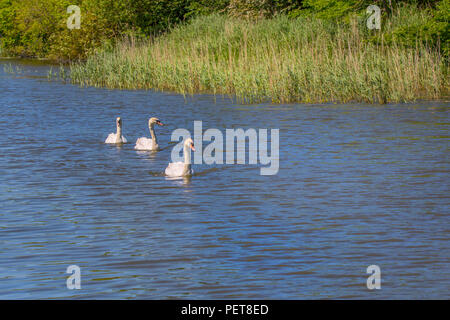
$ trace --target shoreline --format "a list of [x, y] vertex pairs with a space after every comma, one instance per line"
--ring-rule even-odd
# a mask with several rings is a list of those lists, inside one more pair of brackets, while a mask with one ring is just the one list
[[[60, 81], [84, 88], [89, 88], [89, 87], [107, 90], [144, 91], [150, 91], [176, 95], [182, 95], [185, 99], [203, 95], [208, 95], [214, 97], [214, 99], [224, 99], [229, 100], [233, 103], [249, 105], [265, 104], [282, 105], [295, 105], [299, 104], [308, 105], [327, 105], [331, 106], [344, 105], [364, 105], [383, 106], [406, 105], [425, 103], [450, 103], [450, 94], [443, 95], [435, 99], [426, 99], [418, 98], [414, 100], [399, 102], [392, 102], [382, 103], [352, 100], [344, 101], [331, 101], [309, 102], [294, 101], [281, 103], [275, 103], [269, 99], [263, 100], [262, 98], [259, 102], [247, 103], [239, 100], [237, 96], [230, 95], [225, 93], [215, 92], [204, 92], [182, 93], [172, 90], [167, 90], [155, 88], [124, 88], [126, 87], [119, 88], [91, 85], [81, 85], [70, 80], [70, 75], [64, 80], [62, 80], [57, 73], [52, 78], [53, 80]], [[17, 61], [18, 63], [46, 65], [51, 67], [60, 66], [68, 67], [71, 65], [59, 63], [55, 60], [43, 58], [4, 57], [0, 57], [0, 60], [7, 61]]]

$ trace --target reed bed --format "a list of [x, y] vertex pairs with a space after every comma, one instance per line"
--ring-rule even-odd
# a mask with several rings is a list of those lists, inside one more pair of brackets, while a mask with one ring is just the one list
[[421, 99], [438, 99], [448, 94], [448, 67], [438, 50], [418, 41], [414, 48], [401, 46], [394, 41], [386, 45], [380, 32], [378, 41], [373, 41], [373, 35], [378, 31], [368, 31], [363, 22], [355, 18], [345, 25], [308, 17], [292, 19], [282, 16], [255, 22], [218, 15], [195, 18], [189, 24], [176, 27], [166, 34], [151, 40], [124, 39], [112, 48], [105, 48], [90, 56], [87, 61], [71, 64], [71, 82], [81, 85], [125, 89], [150, 89], [179, 92], [183, 94], [208, 93], [229, 95], [247, 103], [270, 101], [277, 103], [298, 102], [311, 103], [356, 101], [374, 103], [403, 102]]

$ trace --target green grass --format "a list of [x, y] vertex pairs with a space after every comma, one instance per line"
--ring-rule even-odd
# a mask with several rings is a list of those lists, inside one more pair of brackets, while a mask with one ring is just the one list
[[[93, 86], [124, 89], [152, 89], [190, 94], [201, 93], [225, 94], [236, 97], [243, 102], [252, 103], [270, 100], [277, 103], [294, 102], [316, 103], [333, 101], [338, 102], [358, 101], [373, 103], [402, 102], [424, 99], [439, 99], [449, 93], [448, 66], [439, 52], [419, 40], [414, 47], [405, 47], [391, 39], [388, 46], [385, 42], [383, 33], [366, 30], [365, 20], [355, 17], [347, 24], [340, 24], [311, 17], [303, 17], [292, 19], [282, 16], [254, 22], [218, 15], [195, 18], [189, 24], [176, 27], [166, 34], [152, 40], [140, 41], [133, 38], [125, 39], [112, 48], [105, 48], [88, 57], [87, 61], [71, 64], [71, 82], [85, 86]], [[405, 23], [400, 12], [383, 26], [384, 33], [394, 29], [396, 24]], [[404, 15], [418, 23], [427, 19], [426, 14], [405, 10]]]

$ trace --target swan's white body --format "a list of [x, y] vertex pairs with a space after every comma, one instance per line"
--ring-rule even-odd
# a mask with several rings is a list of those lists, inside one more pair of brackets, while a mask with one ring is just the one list
[[116, 120], [117, 133], [110, 133], [107, 138], [106, 137], [105, 143], [110, 144], [119, 144], [126, 143], [128, 142], [126, 138], [122, 135], [122, 121], [120, 117], [119, 116]]
[[150, 118], [149, 121], [149, 127], [150, 133], [152, 138], [142, 137], [137, 139], [136, 144], [134, 148], [135, 150], [148, 151], [155, 151], [159, 149], [154, 129], [154, 125], [157, 124], [162, 126], [165, 125], [161, 123], [159, 119], [155, 118]]
[[193, 168], [192, 170], [190, 163], [189, 165], [184, 163], [185, 162], [177, 162], [173, 163], [169, 163], [168, 167], [165, 169], [165, 173], [167, 176], [174, 177], [179, 177], [191, 175], [193, 174]]
[[191, 138], [188, 138], [184, 143], [184, 147], [183, 151], [184, 157], [184, 162], [180, 162], [170, 163], [169, 164], [165, 170], [165, 174], [168, 176], [173, 177], [177, 177], [188, 176], [193, 174], [193, 171], [191, 167], [191, 154], [190, 149], [195, 150], [193, 142]]
[[137, 139], [135, 147], [136, 150], [148, 151], [157, 150], [159, 146], [158, 145], [157, 143], [154, 143], [154, 140], [150, 138], [144, 137], [142, 137]]
[[110, 133], [105, 141], [105, 143], [109, 144], [126, 143], [128, 142], [126, 138], [123, 136], [119, 136], [122, 138], [118, 139], [121, 140], [121, 142], [117, 142], [117, 137], [118, 135], [115, 133]]

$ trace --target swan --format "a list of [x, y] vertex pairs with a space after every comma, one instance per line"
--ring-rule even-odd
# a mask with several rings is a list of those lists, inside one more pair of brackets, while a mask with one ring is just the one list
[[110, 133], [107, 138], [106, 137], [105, 143], [110, 144], [118, 144], [127, 143], [127, 139], [122, 135], [122, 119], [119, 117], [117, 117], [116, 120], [117, 132], [115, 133]]
[[157, 124], [161, 126], [165, 126], [164, 125], [158, 118], [154, 117], [153, 117], [149, 119], [148, 124], [150, 132], [152, 138], [150, 138], [142, 137], [137, 139], [136, 144], [134, 148], [135, 150], [139, 150], [154, 151], [159, 149], [159, 147], [157, 143], [157, 139], [154, 130], [154, 125]]
[[185, 140], [184, 145], [183, 153], [184, 155], [184, 162], [180, 162], [170, 163], [169, 164], [165, 170], [165, 174], [168, 176], [175, 177], [188, 176], [193, 174], [193, 171], [191, 167], [191, 154], [190, 150], [191, 148], [194, 152], [195, 151], [193, 139], [189, 138]]

